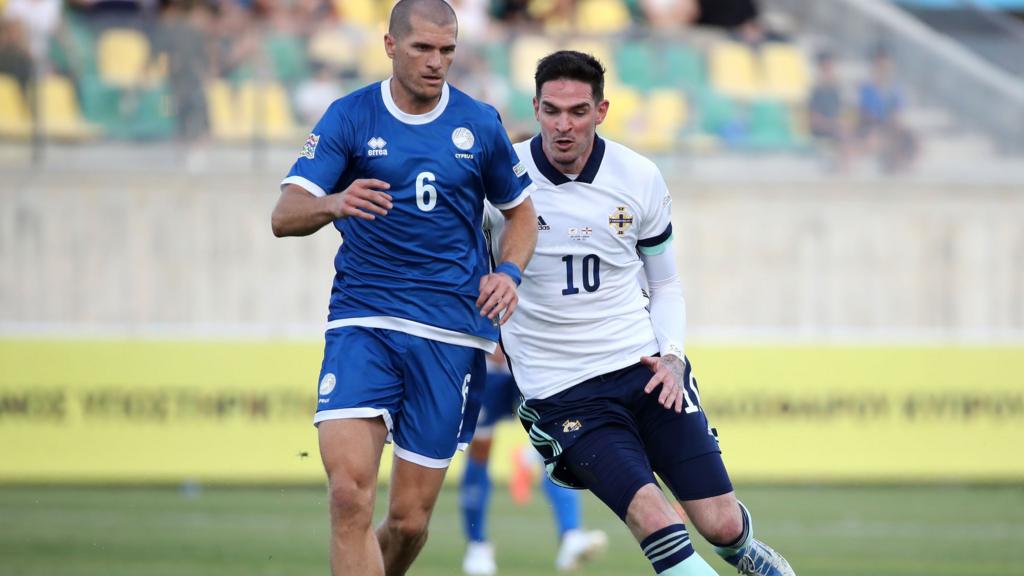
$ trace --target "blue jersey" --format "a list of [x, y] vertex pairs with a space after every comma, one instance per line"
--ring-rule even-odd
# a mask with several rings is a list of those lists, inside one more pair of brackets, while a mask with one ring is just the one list
[[283, 184], [296, 184], [318, 196], [344, 191], [355, 179], [374, 178], [389, 183], [394, 208], [372, 221], [348, 217], [334, 222], [344, 239], [335, 259], [335, 273], [327, 328], [356, 325], [399, 330], [427, 338], [491, 350], [499, 330], [487, 318], [481, 317], [475, 303], [481, 277], [488, 272], [487, 250], [481, 228], [484, 198], [502, 210], [512, 208], [528, 197], [531, 182], [511, 145], [496, 110], [445, 84], [436, 109], [423, 115], [406, 114], [392, 101], [389, 80], [365, 87], [334, 102], [314, 129]]

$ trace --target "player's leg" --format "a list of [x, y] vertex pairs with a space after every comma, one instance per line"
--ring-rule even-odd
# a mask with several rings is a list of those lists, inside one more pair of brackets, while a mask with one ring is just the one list
[[393, 351], [385, 337], [375, 330], [357, 327], [345, 327], [329, 331], [325, 336], [325, 349], [320, 381], [316, 416], [321, 456], [328, 477], [331, 529], [330, 552], [333, 575], [384, 575], [384, 569], [380, 551], [372, 526], [373, 510], [381, 452], [389, 433], [390, 415], [397, 407], [402, 392], [397, 372], [390, 363]]
[[670, 576], [713, 576], [717, 574], [694, 550], [685, 526], [656, 483], [642, 445], [634, 431], [616, 426], [607, 426], [592, 431], [580, 438], [562, 454], [562, 460], [570, 472], [625, 522], [650, 562], [656, 574]]
[[393, 461], [388, 510], [385, 520], [378, 526], [377, 535], [387, 576], [399, 576], [406, 573], [426, 542], [429, 522], [447, 469], [423, 466], [396, 456]]
[[328, 477], [329, 495], [329, 512], [331, 528], [330, 555], [331, 572], [334, 576], [351, 575], [384, 575], [384, 568], [380, 548], [372, 526], [372, 520], [380, 458], [388, 429], [380, 417], [372, 419], [352, 419], [323, 421], [318, 428], [321, 456]]
[[491, 481], [488, 470], [488, 462], [493, 438], [488, 435], [475, 437], [469, 447], [462, 482], [460, 488], [460, 508], [462, 513], [464, 533], [467, 541], [467, 548], [463, 563], [463, 571], [467, 574], [475, 576], [486, 576], [496, 573], [496, 567], [493, 548], [486, 538], [486, 520], [491, 488]]
[[[478, 350], [403, 334], [397, 337], [405, 343], [402, 372], [405, 389], [401, 412], [395, 418], [394, 432], [395, 456], [388, 511], [377, 532], [388, 576], [404, 574], [426, 542], [428, 525], [446, 470], [459, 444], [474, 372], [482, 353]], [[475, 426], [476, 414], [471, 418]]]
[[641, 431], [653, 468], [665, 482], [683, 507], [693, 527], [715, 547], [716, 552], [743, 574], [763, 576], [794, 574], [785, 559], [763, 544], [753, 539], [749, 515], [736, 499], [729, 476], [722, 461], [717, 439], [700, 405], [700, 394], [687, 361], [685, 389], [687, 409], [680, 413], [665, 409], [651, 396], [646, 396], [638, 411]]

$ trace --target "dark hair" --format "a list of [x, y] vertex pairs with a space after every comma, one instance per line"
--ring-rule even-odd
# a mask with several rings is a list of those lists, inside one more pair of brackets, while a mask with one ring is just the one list
[[535, 75], [536, 95], [539, 100], [543, 84], [549, 81], [564, 79], [574, 80], [589, 84], [592, 89], [592, 95], [595, 102], [601, 102], [604, 98], [603, 90], [605, 69], [601, 63], [591, 55], [569, 50], [562, 50], [551, 54], [541, 59], [538, 63]]
[[401, 38], [412, 29], [411, 16], [414, 13], [439, 26], [444, 26], [455, 23], [457, 31], [458, 24], [456, 14], [450, 4], [444, 0], [399, 0], [394, 6], [390, 16], [388, 33], [395, 38]]

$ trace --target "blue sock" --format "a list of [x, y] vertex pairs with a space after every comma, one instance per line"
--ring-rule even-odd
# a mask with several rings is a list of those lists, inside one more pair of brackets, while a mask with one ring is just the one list
[[[656, 573], [661, 574], [668, 572], [681, 564], [688, 558], [694, 554], [688, 532], [683, 524], [673, 524], [651, 534], [640, 543], [645, 555], [651, 563]], [[668, 574], [684, 574], [677, 571]]]
[[486, 542], [486, 515], [491, 487], [491, 483], [486, 462], [479, 463], [467, 457], [465, 470], [460, 491], [460, 505], [462, 512], [464, 530], [467, 540], [474, 542]]
[[544, 474], [543, 487], [555, 517], [559, 535], [563, 535], [569, 530], [578, 529], [580, 525], [580, 511], [579, 496], [576, 491], [558, 486]]

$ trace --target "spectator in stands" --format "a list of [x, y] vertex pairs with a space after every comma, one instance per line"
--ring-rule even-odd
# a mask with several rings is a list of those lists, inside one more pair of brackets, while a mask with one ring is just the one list
[[655, 30], [676, 31], [693, 23], [698, 19], [700, 12], [700, 6], [698, 0], [639, 0], [639, 7], [643, 15], [643, 22]]
[[3, 10], [4, 18], [20, 22], [27, 36], [29, 51], [40, 72], [46, 71], [50, 43], [60, 26], [62, 5], [61, 0], [7, 0]]
[[20, 22], [0, 18], [0, 74], [8, 75], [16, 79], [23, 89], [27, 87], [32, 76], [32, 57], [24, 28]]
[[887, 51], [880, 49], [872, 55], [872, 69], [871, 78], [860, 86], [858, 112], [858, 135], [862, 145], [866, 151], [876, 154], [883, 170], [887, 172], [901, 171], [909, 167], [917, 155], [917, 138], [903, 123], [901, 117], [905, 98], [902, 90], [894, 80], [892, 61]]
[[326, 64], [319, 62], [312, 62], [312, 75], [300, 83], [295, 90], [295, 107], [303, 126], [313, 126], [323, 115], [332, 102], [344, 95], [344, 89], [340, 81], [338, 72]]
[[206, 81], [210, 79], [210, 64], [211, 48], [207, 40], [209, 32], [213, 25], [211, 8], [201, 0], [172, 0], [164, 2], [160, 25], [154, 37], [155, 52], [167, 54], [168, 80], [180, 136], [184, 141], [191, 142], [198, 140], [207, 133], [208, 123], [204, 89]]
[[850, 157], [852, 142], [843, 120], [843, 106], [841, 89], [835, 69], [834, 59], [831, 53], [823, 51], [816, 57], [816, 78], [808, 103], [808, 124], [811, 135], [827, 148], [836, 153], [836, 168], [843, 171], [846, 167]]
[[256, 76], [255, 66], [261, 47], [261, 38], [253, 15], [246, 7], [234, 0], [226, 0], [219, 3], [219, 15], [214, 28], [215, 44], [213, 62], [215, 76], [234, 81], [248, 80]]

